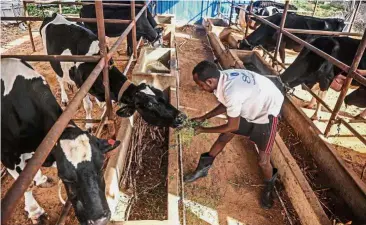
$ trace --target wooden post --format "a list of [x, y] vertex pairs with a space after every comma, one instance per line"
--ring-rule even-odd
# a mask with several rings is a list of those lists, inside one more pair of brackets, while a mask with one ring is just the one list
[[314, 9], [312, 15], [312, 17], [314, 17], [316, 12], [316, 9], [318, 4], [318, 0], [316, 0], [315, 3]]
[[131, 1], [131, 19], [134, 24], [134, 25], [132, 29], [132, 41], [133, 55], [136, 60], [137, 58], [137, 48], [136, 31], [136, 21], [135, 16], [136, 18], [135, 9], [135, 1]]
[[[34, 53], [35, 51], [36, 53], [36, 49], [35, 46], [32, 32], [31, 27], [31, 25], [29, 21], [26, 22], [27, 25], [29, 34], [32, 47]], [[23, 1], [24, 12], [24, 16], [27, 17], [28, 17], [27, 2], [25, 1]]]
[[342, 89], [335, 106], [332, 114], [325, 130], [324, 135], [327, 137], [334, 122], [343, 103], [345, 97], [353, 79], [353, 75], [352, 77], [353, 72], [357, 70], [360, 61], [362, 57], [366, 47], [366, 29], [360, 43], [353, 61], [348, 73], [346, 81], [343, 85]]
[[350, 25], [349, 32], [353, 31], [352, 30], [352, 26], [353, 28], [354, 21], [356, 17], [362, 3], [362, 1], [360, 0], [355, 12], [354, 16], [353, 17]]

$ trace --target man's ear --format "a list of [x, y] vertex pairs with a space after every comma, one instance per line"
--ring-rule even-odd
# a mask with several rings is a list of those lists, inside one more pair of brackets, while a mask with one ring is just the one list
[[109, 139], [108, 140], [104, 139], [99, 139], [97, 138], [98, 147], [100, 151], [104, 154], [114, 149], [119, 146], [121, 142], [117, 140]]
[[129, 105], [125, 105], [123, 106], [119, 109], [117, 110], [116, 114], [120, 117], [129, 117], [133, 115], [136, 110], [137, 109], [133, 106]]

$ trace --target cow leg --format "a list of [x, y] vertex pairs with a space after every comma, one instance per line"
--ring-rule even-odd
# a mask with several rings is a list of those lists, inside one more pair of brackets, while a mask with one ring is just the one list
[[62, 78], [58, 76], [57, 75], [57, 79], [59, 83], [61, 91], [61, 101], [62, 105], [66, 106], [67, 105], [69, 100], [68, 101], [68, 97], [65, 89], [63, 78]]
[[[86, 113], [86, 119], [92, 119], [92, 110], [93, 106], [88, 94], [84, 97], [83, 101], [83, 105]], [[88, 123], [86, 122], [85, 128], [90, 132], [91, 132], [93, 125], [92, 123]]]
[[[317, 106], [314, 113], [311, 117], [312, 120], [319, 120], [320, 118], [319, 114], [321, 110], [321, 105], [322, 107], [321, 103], [317, 102]], [[323, 91], [319, 90], [319, 97], [323, 100], [325, 99], [327, 92], [328, 91]]]
[[284, 40], [282, 40], [280, 45], [279, 52], [282, 63], [286, 64], [285, 63], [285, 55], [286, 55], [285, 51], [286, 43], [285, 44]]
[[[30, 188], [34, 185], [30, 185], [32, 186], [24, 193], [25, 201], [25, 210], [28, 214], [28, 218], [31, 219], [33, 224], [42, 224], [43, 220], [47, 219], [47, 215], [42, 207], [40, 207], [38, 203], [34, 198], [33, 194], [32, 193], [32, 188]], [[33, 180], [34, 182], [37, 186], [47, 181], [47, 177], [42, 175], [41, 171], [39, 169], [36, 175]], [[15, 180], [19, 177], [19, 173], [15, 170], [13, 170], [7, 169], [9, 173]], [[21, 168], [22, 170], [25, 166], [25, 163], [20, 163], [23, 164], [23, 168]], [[20, 164], [16, 166], [20, 168]]]

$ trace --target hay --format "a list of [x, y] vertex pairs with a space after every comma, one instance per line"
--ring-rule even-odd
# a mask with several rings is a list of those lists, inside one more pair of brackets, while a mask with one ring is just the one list
[[175, 130], [175, 134], [180, 136], [181, 142], [183, 146], [188, 146], [191, 142], [193, 138], [195, 135], [195, 128], [200, 126], [203, 127], [208, 126], [209, 124], [207, 120], [206, 120], [202, 122], [193, 121], [193, 120], [187, 118], [184, 122], [182, 127], [178, 129]]

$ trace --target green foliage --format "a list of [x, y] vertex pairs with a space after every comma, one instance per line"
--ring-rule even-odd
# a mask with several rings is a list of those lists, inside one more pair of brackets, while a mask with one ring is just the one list
[[[42, 7], [34, 5], [35, 4], [28, 4], [27, 7], [29, 15], [30, 16], [43, 17], [52, 15], [52, 13], [58, 13], [59, 11], [59, 7], [57, 6], [49, 6], [43, 5]], [[79, 14], [81, 7], [82, 6], [62, 6], [62, 13], [65, 14]]]
[[182, 127], [176, 130], [176, 134], [179, 134], [183, 145], [185, 146], [189, 145], [192, 139], [195, 135], [195, 128], [199, 126], [207, 126], [209, 125], [208, 121], [200, 122], [192, 121], [192, 120], [187, 118], [184, 122]]

